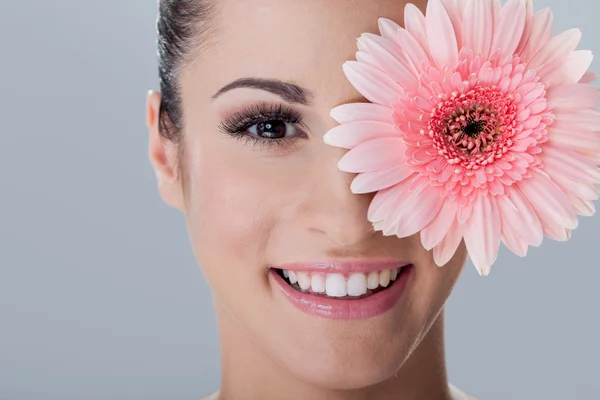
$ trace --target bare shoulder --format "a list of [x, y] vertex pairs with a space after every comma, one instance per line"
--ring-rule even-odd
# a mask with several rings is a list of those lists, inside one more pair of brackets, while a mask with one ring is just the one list
[[218, 392], [213, 394], [212, 394], [202, 398], [199, 400], [217, 400], [218, 396]]

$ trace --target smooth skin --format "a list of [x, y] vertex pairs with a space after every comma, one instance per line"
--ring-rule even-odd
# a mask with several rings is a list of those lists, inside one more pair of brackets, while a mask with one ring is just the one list
[[[178, 161], [176, 148], [159, 135], [158, 120], [160, 93], [150, 92], [147, 102], [147, 123], [150, 133], [149, 156], [157, 178], [160, 194], [166, 203], [184, 213], [193, 250], [214, 297], [222, 356], [222, 379], [220, 391], [210, 398], [217, 400], [296, 400], [364, 400], [469, 399], [448, 384], [444, 351], [444, 305], [465, 265], [467, 253], [463, 243], [448, 265], [436, 267], [431, 253], [422, 248], [418, 234], [408, 238], [387, 237], [374, 230], [366, 215], [373, 194], [353, 195], [348, 187], [355, 175], [339, 171], [336, 164], [346, 151], [323, 143], [323, 134], [338, 124], [328, 115], [334, 106], [351, 102], [367, 102], [346, 80], [341, 67], [345, 61], [355, 59], [356, 39], [364, 32], [378, 33], [377, 20], [382, 16], [403, 24], [404, 0], [219, 0], [221, 10], [216, 20], [215, 43], [204, 50], [200, 57], [185, 66], [180, 77], [185, 125], [182, 159]], [[305, 314], [289, 303], [268, 273], [271, 265], [327, 259], [336, 260], [383, 258], [407, 260], [415, 264], [414, 276], [398, 304], [383, 315], [364, 320], [336, 321]], [[290, 145], [269, 149], [234, 139], [219, 130], [220, 122], [231, 113], [260, 101], [287, 105], [301, 112], [304, 135]], [[277, 79], [304, 87], [310, 94], [310, 105], [292, 104], [262, 89], [236, 88], [212, 100], [212, 96], [229, 82], [246, 77]], [[176, 167], [181, 160], [184, 174], [179, 178]], [[415, 2], [424, 11], [426, 1]]]

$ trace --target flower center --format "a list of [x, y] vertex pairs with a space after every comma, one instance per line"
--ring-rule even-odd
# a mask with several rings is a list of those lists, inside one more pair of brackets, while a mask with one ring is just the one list
[[470, 119], [466, 121], [466, 124], [463, 129], [463, 132], [470, 137], [475, 139], [478, 138], [479, 134], [483, 131], [486, 125], [486, 121], [476, 120], [474, 118], [470, 118]]
[[429, 123], [430, 134], [438, 151], [442, 152], [450, 164], [461, 164], [468, 169], [476, 169], [491, 162], [508, 151], [506, 144], [512, 134], [515, 121], [517, 108], [512, 99], [494, 87], [476, 87], [466, 93], [459, 95], [455, 93], [442, 99], [432, 114]]

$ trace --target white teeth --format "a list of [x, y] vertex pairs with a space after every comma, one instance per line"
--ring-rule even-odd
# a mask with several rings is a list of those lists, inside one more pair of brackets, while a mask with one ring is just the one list
[[361, 273], [356, 273], [351, 275], [347, 282], [347, 294], [351, 296], [359, 296], [367, 292], [367, 278], [365, 274]]
[[325, 292], [325, 278], [320, 274], [314, 274], [311, 278], [311, 289], [312, 291], [317, 293], [321, 293]]
[[331, 297], [357, 296], [361, 296], [374, 289], [381, 287], [385, 288], [398, 278], [401, 268], [390, 270], [373, 271], [367, 274], [363, 273], [353, 273], [348, 276], [341, 273], [326, 274], [313, 272], [303, 272], [284, 270], [282, 272], [284, 277], [293, 285], [297, 284], [296, 288], [306, 291], [310, 289], [313, 293], [325, 293]]
[[389, 285], [390, 281], [390, 277], [391, 275], [390, 270], [382, 270], [379, 276], [379, 284], [384, 287], [386, 287]]
[[289, 279], [291, 284], [298, 282], [298, 278], [295, 272], [291, 271], [289, 271]]
[[311, 279], [307, 273], [301, 272], [297, 272], [298, 283], [301, 289], [306, 290], [310, 288], [311, 286]]
[[367, 288], [370, 289], [374, 289], [378, 287], [379, 285], [379, 274], [377, 271], [373, 271], [368, 274], [367, 281]]
[[333, 297], [342, 297], [347, 295], [347, 284], [346, 280], [342, 274], [329, 274], [326, 279], [326, 295]]

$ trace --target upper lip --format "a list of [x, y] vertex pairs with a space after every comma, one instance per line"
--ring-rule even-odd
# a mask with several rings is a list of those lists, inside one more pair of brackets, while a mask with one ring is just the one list
[[389, 269], [395, 269], [406, 266], [411, 265], [410, 262], [395, 260], [365, 259], [359, 260], [331, 260], [304, 262], [297, 262], [278, 265], [271, 268], [293, 271], [319, 272], [328, 273], [333, 273], [337, 272], [342, 273], [363, 272], [365, 273]]

